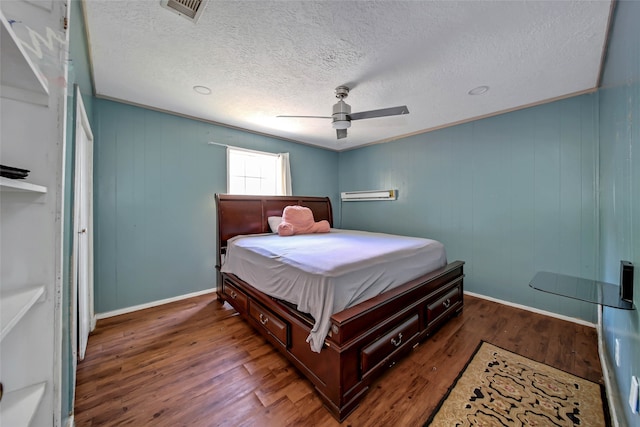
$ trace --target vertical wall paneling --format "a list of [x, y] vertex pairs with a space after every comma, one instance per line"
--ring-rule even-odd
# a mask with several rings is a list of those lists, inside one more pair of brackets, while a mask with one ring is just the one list
[[290, 152], [294, 194], [315, 195], [329, 195], [337, 203], [337, 153], [265, 137], [115, 102], [98, 99], [95, 103], [96, 125], [95, 169], [96, 177], [96, 313], [120, 309], [213, 288], [215, 284], [215, 219], [214, 192], [226, 192], [226, 152], [224, 147], [207, 144], [211, 141], [270, 152]]
[[[634, 281], [634, 300], [636, 307], [640, 306], [640, 197], [640, 100], [640, 29], [637, 24], [640, 20], [640, 3], [632, 1], [618, 1], [616, 7], [599, 98], [600, 178], [600, 258], [601, 279], [613, 283], [619, 283], [619, 262], [623, 259], [633, 262], [636, 267]], [[614, 396], [620, 424], [632, 427], [640, 427], [640, 415], [632, 413], [627, 402], [632, 375], [640, 376], [640, 309], [626, 311], [604, 308], [603, 313], [603, 331], [606, 363], [614, 374]], [[619, 366], [615, 360], [616, 340], [619, 344]]]
[[117, 265], [116, 261], [117, 251], [115, 233], [117, 221], [115, 200], [117, 192], [116, 182], [117, 178], [115, 167], [118, 143], [117, 136], [118, 125], [111, 126], [103, 125], [103, 122], [118, 124], [118, 117], [113, 117], [113, 112], [97, 114], [100, 100], [96, 100], [94, 107], [94, 118], [95, 124], [94, 135], [95, 139], [94, 150], [94, 211], [94, 226], [95, 236], [94, 245], [95, 261], [94, 268], [95, 304], [96, 314], [106, 310], [101, 307], [117, 307], [118, 296], [117, 277]]
[[398, 201], [343, 204], [343, 228], [356, 228], [430, 237], [443, 241], [450, 260], [465, 259], [466, 287], [468, 291], [596, 322], [595, 306], [534, 291], [527, 286], [536, 271], [544, 270], [577, 275], [595, 271], [596, 251], [594, 236], [596, 225], [595, 183], [596, 179], [596, 96], [587, 95], [514, 112], [385, 144], [361, 148], [340, 153], [340, 191], [363, 190], [387, 186], [399, 189]]

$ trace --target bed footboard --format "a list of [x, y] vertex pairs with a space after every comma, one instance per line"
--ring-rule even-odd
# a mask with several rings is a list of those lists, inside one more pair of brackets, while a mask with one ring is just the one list
[[312, 352], [306, 340], [314, 320], [290, 306], [266, 295], [233, 275], [224, 273], [218, 291], [218, 298], [229, 303], [311, 381], [328, 409], [337, 420], [342, 421], [355, 409], [373, 381], [454, 315], [459, 314], [463, 308], [463, 261], [455, 261], [444, 267], [332, 316], [330, 332], [320, 353]]

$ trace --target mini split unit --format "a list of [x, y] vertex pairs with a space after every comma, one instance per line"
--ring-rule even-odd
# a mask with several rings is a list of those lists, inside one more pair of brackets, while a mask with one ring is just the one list
[[396, 200], [397, 196], [397, 190], [374, 190], [370, 191], [361, 191], [341, 192], [341, 201], [364, 201], [387, 200]]

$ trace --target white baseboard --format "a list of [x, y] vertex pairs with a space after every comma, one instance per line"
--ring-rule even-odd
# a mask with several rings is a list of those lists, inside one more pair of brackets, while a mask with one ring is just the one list
[[[205, 290], [196, 292], [134, 306], [107, 312], [101, 313], [96, 313], [95, 319], [102, 319], [132, 312], [165, 304], [193, 297], [215, 292], [215, 288]], [[464, 290], [464, 294], [520, 309], [564, 320], [590, 327], [596, 328], [597, 325], [584, 320], [562, 315], [556, 313], [538, 309], [532, 307], [506, 301]]]
[[618, 394], [614, 389], [616, 386], [611, 374], [609, 359], [605, 350], [605, 346], [602, 327], [602, 305], [598, 309], [598, 323], [597, 327], [598, 343], [598, 351], [601, 364], [607, 401], [612, 425], [614, 427], [619, 427], [620, 423], [618, 418], [617, 405], [617, 399], [614, 397]]
[[208, 289], [174, 297], [129, 307], [125, 308], [102, 313], [97, 313], [95, 316], [96, 319], [102, 319], [124, 314], [169, 303], [207, 294], [215, 292], [217, 288]]
[[531, 307], [502, 300], [471, 292], [465, 291], [464, 290], [464, 294], [475, 297], [488, 300], [494, 302], [501, 304], [547, 316], [552, 317], [571, 322], [589, 327], [596, 328], [596, 325], [590, 322], [585, 321], [585, 320], [562, 315], [556, 313], [538, 309]]

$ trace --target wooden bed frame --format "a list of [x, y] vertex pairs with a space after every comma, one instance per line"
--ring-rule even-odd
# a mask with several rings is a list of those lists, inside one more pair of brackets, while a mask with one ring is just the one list
[[237, 235], [264, 233], [270, 232], [267, 220], [268, 216], [281, 216], [285, 206], [300, 205], [311, 208], [316, 221], [325, 219], [333, 226], [331, 202], [327, 197], [267, 196], [245, 196], [216, 194], [218, 237], [217, 242], [218, 300], [227, 302], [301, 371], [313, 384], [331, 414], [340, 421], [344, 420], [356, 407], [367, 391], [372, 381], [433, 332], [451, 317], [460, 313], [463, 308], [463, 261], [454, 261], [446, 266], [331, 316], [331, 328], [321, 353], [314, 353], [306, 339], [314, 323], [310, 315], [297, 311], [293, 305], [268, 296], [234, 275], [220, 272], [221, 261], [226, 252], [227, 240]]

